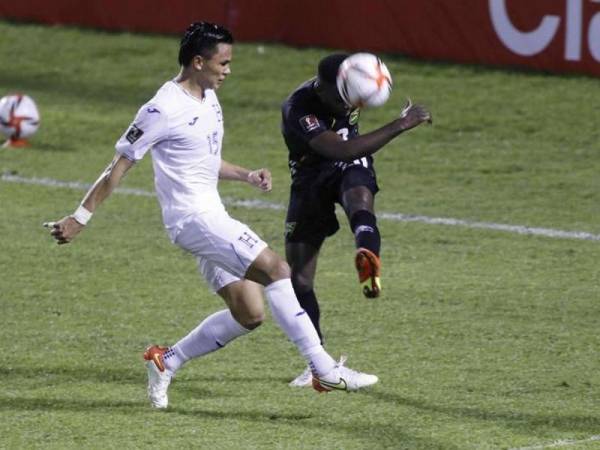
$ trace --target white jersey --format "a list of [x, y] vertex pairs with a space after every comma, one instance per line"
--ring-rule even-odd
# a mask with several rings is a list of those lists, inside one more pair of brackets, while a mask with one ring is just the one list
[[221, 158], [221, 148], [224, 128], [222, 111], [214, 90], [205, 90], [203, 101], [190, 94], [174, 81], [168, 81], [159, 89], [154, 97], [140, 108], [132, 124], [116, 144], [116, 151], [131, 161], [139, 161], [151, 148], [157, 196], [162, 210], [163, 221], [171, 238], [174, 242], [183, 220], [191, 214], [220, 210], [224, 210], [217, 188]]

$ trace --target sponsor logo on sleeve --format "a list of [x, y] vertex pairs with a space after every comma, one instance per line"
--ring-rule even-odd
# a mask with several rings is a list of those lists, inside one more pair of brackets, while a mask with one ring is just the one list
[[350, 114], [349, 119], [349, 123], [350, 125], [354, 125], [358, 122], [360, 115], [360, 110], [358, 109], [354, 109]]
[[135, 143], [143, 134], [144, 132], [134, 124], [133, 124], [128, 131], [125, 137], [131, 144]]
[[302, 128], [307, 133], [319, 128], [320, 126], [318, 118], [314, 115], [310, 114], [312, 115], [307, 115], [302, 117], [299, 121]]

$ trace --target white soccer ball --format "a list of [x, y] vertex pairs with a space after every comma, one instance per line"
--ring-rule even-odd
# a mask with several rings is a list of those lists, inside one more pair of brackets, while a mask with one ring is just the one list
[[383, 105], [388, 99], [391, 93], [392, 85], [392, 79], [389, 71], [384, 63], [375, 55], [368, 53], [357, 53], [350, 56], [343, 61], [338, 71], [336, 82], [339, 94], [346, 103], [350, 106], [359, 108], [364, 107], [375, 107]]
[[39, 113], [36, 105], [33, 99], [27, 95], [17, 94], [11, 94], [0, 99], [0, 132], [6, 137], [15, 140], [29, 137], [35, 133], [39, 126]]

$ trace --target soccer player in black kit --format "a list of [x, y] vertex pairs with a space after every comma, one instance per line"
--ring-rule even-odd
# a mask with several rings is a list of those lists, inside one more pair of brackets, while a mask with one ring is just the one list
[[[319, 251], [326, 237], [333, 235], [340, 228], [335, 213], [335, 203], [339, 203], [344, 210], [355, 238], [356, 248], [355, 262], [363, 294], [369, 298], [379, 297], [381, 291], [380, 270], [380, 237], [374, 210], [374, 197], [378, 190], [372, 155], [398, 135], [425, 122], [431, 123], [431, 114], [422, 106], [408, 103], [398, 117], [380, 128], [360, 136], [358, 130], [359, 110], [345, 103], [337, 90], [336, 81], [337, 71], [348, 54], [332, 54], [319, 61], [317, 76], [303, 83], [287, 98], [282, 107], [282, 133], [289, 152], [289, 165], [292, 181], [285, 228], [286, 256], [292, 271], [292, 283], [300, 304], [309, 315], [321, 339], [324, 340], [319, 324], [320, 310], [313, 286]], [[311, 373], [308, 368], [290, 384], [303, 387], [311, 384]]]

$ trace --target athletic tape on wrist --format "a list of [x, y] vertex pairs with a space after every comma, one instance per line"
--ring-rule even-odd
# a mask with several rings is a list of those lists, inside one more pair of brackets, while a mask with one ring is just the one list
[[72, 215], [72, 216], [76, 221], [82, 225], [86, 225], [91, 218], [93, 213], [88, 210], [82, 205], [80, 205]]

